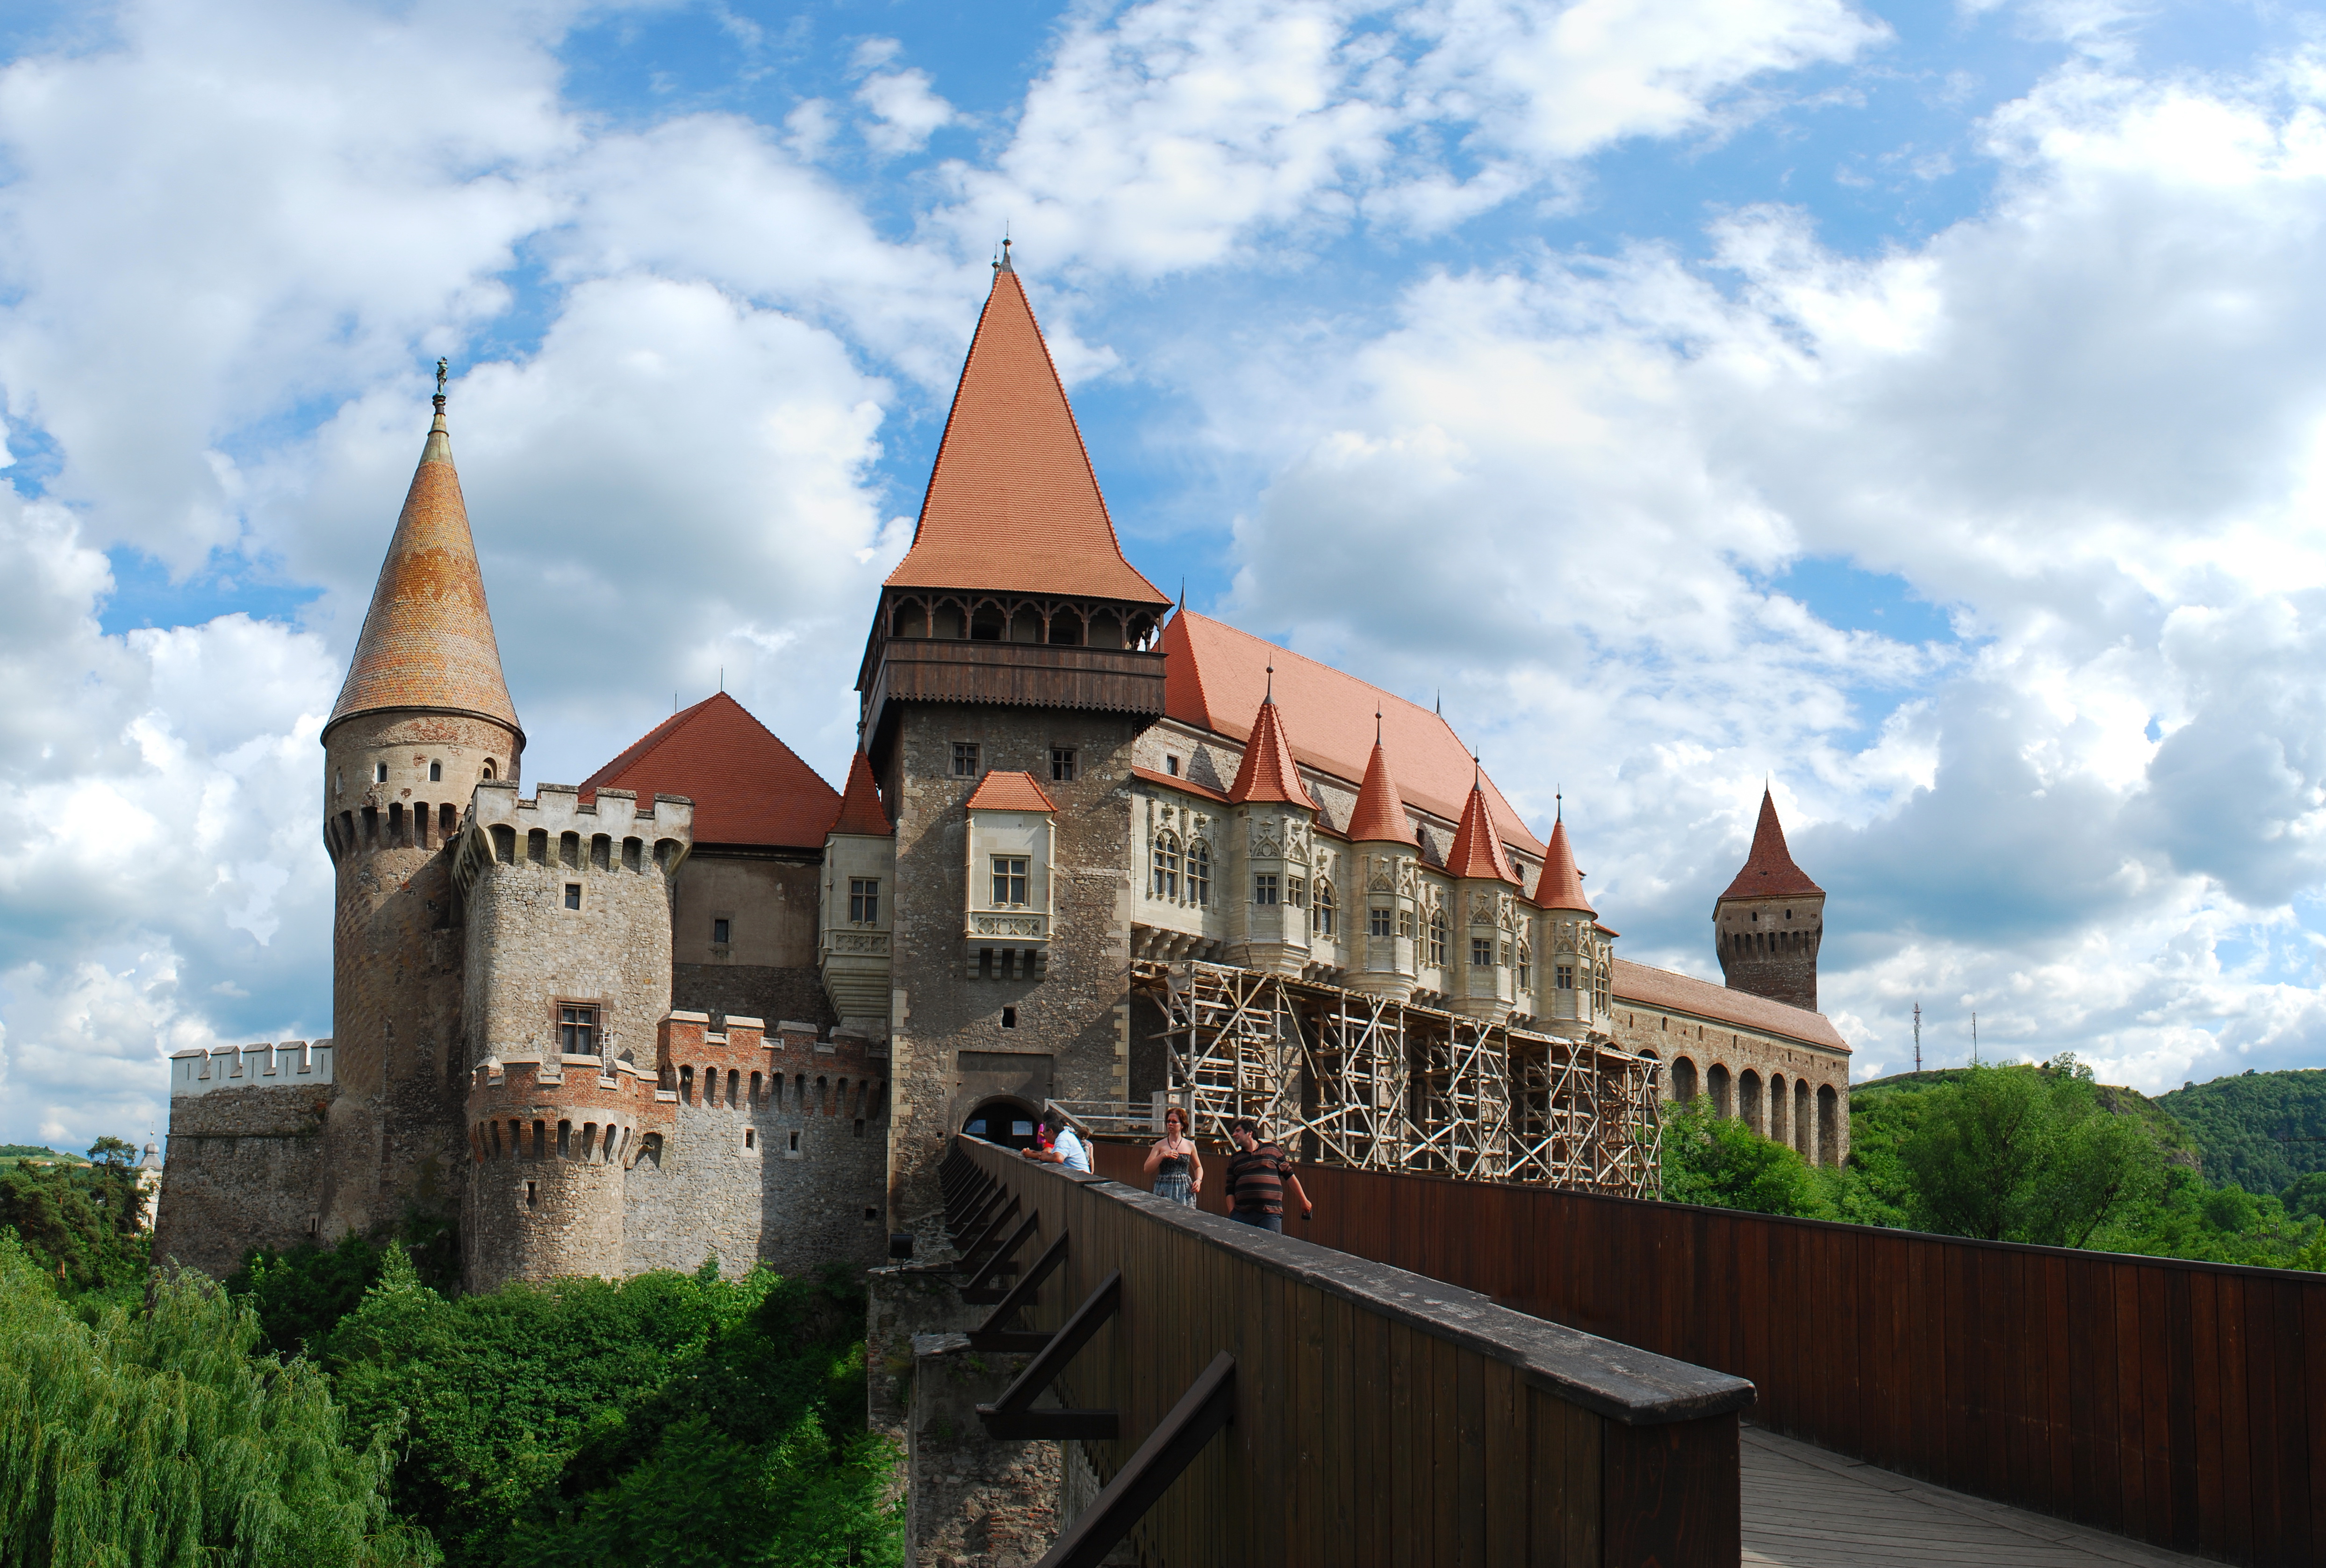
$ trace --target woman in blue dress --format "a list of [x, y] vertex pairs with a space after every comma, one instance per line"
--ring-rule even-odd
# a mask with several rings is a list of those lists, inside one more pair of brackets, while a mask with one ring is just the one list
[[1188, 1206], [1196, 1206], [1203, 1174], [1199, 1154], [1186, 1135], [1187, 1120], [1185, 1111], [1176, 1106], [1167, 1108], [1164, 1118], [1165, 1136], [1151, 1146], [1143, 1168], [1152, 1181], [1152, 1190], [1158, 1196]]

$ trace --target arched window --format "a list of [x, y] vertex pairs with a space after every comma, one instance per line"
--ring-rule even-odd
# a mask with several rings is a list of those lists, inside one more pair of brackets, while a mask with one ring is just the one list
[[497, 776], [497, 766], [493, 759], [486, 758], [482, 766], [482, 778], [486, 780], [494, 780]]
[[1208, 906], [1211, 880], [1211, 854], [1207, 841], [1197, 837], [1189, 842], [1186, 858], [1186, 895], [1188, 903], [1199, 906]]
[[1695, 1099], [1697, 1092], [1697, 1070], [1692, 1061], [1685, 1056], [1675, 1057], [1670, 1065], [1670, 1083], [1672, 1098], [1685, 1105]]
[[1731, 1074], [1725, 1065], [1716, 1062], [1707, 1072], [1707, 1088], [1713, 1103], [1713, 1115], [1724, 1118], [1732, 1115], [1731, 1087]]
[[1313, 919], [1317, 933], [1328, 937], [1335, 935], [1336, 913], [1335, 897], [1332, 882], [1320, 877], [1314, 884]]
[[1521, 992], [1531, 989], [1531, 945], [1522, 940], [1518, 946], [1517, 969], [1517, 986]]
[[1447, 960], [1447, 923], [1442, 909], [1431, 912], [1428, 923], [1428, 963], [1435, 967], [1444, 967]]
[[1176, 901], [1179, 895], [1181, 855], [1178, 839], [1168, 831], [1157, 834], [1153, 852], [1152, 896]]

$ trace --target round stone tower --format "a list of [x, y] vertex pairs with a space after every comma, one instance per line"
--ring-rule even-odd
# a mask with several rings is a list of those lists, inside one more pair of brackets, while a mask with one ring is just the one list
[[1812, 1011], [1817, 1011], [1817, 958], [1821, 941], [1825, 893], [1792, 861], [1772, 797], [1766, 788], [1748, 861], [1717, 903], [1714, 916], [1717, 955], [1728, 987]]
[[448, 850], [479, 781], [517, 778], [525, 738], [507, 693], [464, 502], [451, 454], [441, 388], [431, 430], [387, 552], [344, 686], [324, 730], [323, 838], [336, 870], [333, 1007], [339, 1092], [330, 1109], [320, 1230], [326, 1239], [349, 1228], [369, 1231], [414, 1210], [448, 1215], [457, 1211], [463, 1184], [461, 1128], [470, 1062], [461, 1043], [463, 944]]
[[488, 1292], [513, 1279], [543, 1280], [580, 1274], [619, 1279], [625, 1272], [625, 1169], [643, 1155], [659, 1163], [668, 1115], [657, 1118], [655, 1082], [628, 1062], [562, 1061], [554, 1052], [542, 1061], [487, 1061], [472, 1069], [467, 1099], [474, 1177], [461, 1232], [467, 1288]]

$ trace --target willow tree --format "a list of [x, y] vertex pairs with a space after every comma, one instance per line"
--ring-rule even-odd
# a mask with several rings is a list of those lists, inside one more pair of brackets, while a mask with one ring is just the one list
[[256, 1316], [200, 1276], [156, 1276], [147, 1310], [111, 1309], [92, 1327], [77, 1320], [9, 1232], [0, 1231], [0, 1568], [143, 1568], [151, 1565], [386, 1564], [437, 1561], [433, 1541], [392, 1519], [383, 1497], [395, 1433], [383, 1430], [359, 1450], [347, 1441], [322, 1374], [302, 1359], [253, 1354], [260, 1334]]

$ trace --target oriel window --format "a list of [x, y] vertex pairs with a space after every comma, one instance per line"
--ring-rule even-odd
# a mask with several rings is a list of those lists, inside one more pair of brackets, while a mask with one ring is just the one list
[[572, 1054], [594, 1054], [597, 1032], [597, 1009], [593, 1007], [561, 1007], [559, 1026], [560, 1047], [561, 1053]]
[[1252, 902], [1255, 905], [1272, 906], [1279, 904], [1279, 877], [1273, 874], [1255, 874]]
[[1517, 973], [1517, 982], [1519, 988], [1523, 991], [1531, 988], [1531, 949], [1526, 943], [1521, 942], [1518, 949]]
[[1388, 907], [1372, 907], [1368, 910], [1368, 934], [1372, 937], [1386, 938], [1393, 934], [1392, 913]]
[[1471, 962], [1474, 967], [1492, 967], [1493, 962], [1493, 942], [1489, 939], [1474, 938], [1471, 942]]
[[1076, 777], [1076, 751], [1073, 748], [1053, 747], [1050, 753], [1051, 765], [1051, 777], [1054, 782], [1074, 782]]
[[1291, 907], [1303, 908], [1307, 907], [1307, 885], [1305, 879], [1298, 877], [1287, 877], [1285, 884], [1285, 903]]
[[1197, 906], [1208, 906], [1210, 878], [1210, 853], [1207, 842], [1197, 838], [1189, 844], [1186, 863], [1188, 902]]
[[997, 856], [991, 858], [992, 874], [992, 903], [997, 906], [1024, 906], [1028, 901], [1028, 858]]
[[1158, 898], [1176, 900], [1178, 895], [1180, 868], [1180, 851], [1177, 837], [1168, 831], [1158, 835], [1153, 849], [1152, 895]]
[[866, 924], [876, 923], [879, 918], [879, 879], [851, 878], [850, 883], [849, 918], [852, 923]]
[[1335, 935], [1335, 906], [1334, 889], [1330, 881], [1320, 879], [1316, 883], [1314, 911], [1314, 923], [1317, 931], [1324, 936]]
[[1447, 961], [1447, 930], [1446, 919], [1442, 912], [1434, 912], [1430, 917], [1428, 932], [1428, 961], [1432, 966], [1444, 967]]
[[1567, 990], [1575, 989], [1575, 970], [1572, 965], [1561, 964], [1555, 967], [1555, 984], [1557, 989]]
[[952, 747], [953, 759], [952, 772], [954, 777], [975, 777], [979, 772], [980, 747], [976, 742], [954, 742]]

